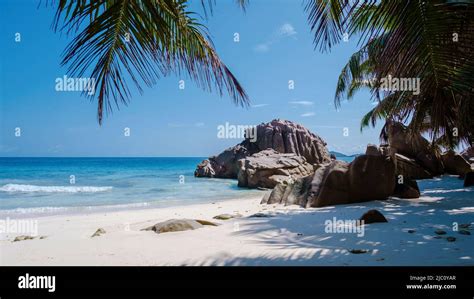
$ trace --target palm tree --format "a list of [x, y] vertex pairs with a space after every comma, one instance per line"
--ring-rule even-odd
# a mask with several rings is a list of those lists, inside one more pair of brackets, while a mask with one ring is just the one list
[[[219, 57], [214, 48], [206, 27], [198, 21], [199, 14], [189, 11], [187, 0], [81, 0], [75, 1], [59, 0], [53, 24], [54, 30], [76, 35], [65, 49], [61, 65], [68, 65], [68, 72], [71, 76], [95, 78], [97, 93], [91, 96], [91, 100], [98, 99], [98, 122], [102, 123], [104, 111], [111, 112], [114, 105], [118, 108], [120, 103], [128, 104], [131, 94], [126, 81], [131, 80], [141, 94], [143, 84], [149, 87], [155, 84], [159, 78], [173, 74], [186, 74], [202, 88], [209, 91], [216, 90], [222, 96], [225, 89], [237, 105], [248, 105], [248, 97], [240, 83]], [[206, 14], [208, 8], [212, 13], [212, 7], [215, 1], [209, 0], [200, 0]], [[247, 0], [238, 0], [237, 3], [244, 9]]]
[[[474, 138], [474, 1], [415, 0], [387, 1], [311, 0], [306, 7], [311, 28], [315, 35], [314, 42], [323, 52], [329, 50], [343, 38], [344, 34], [359, 36], [360, 50], [353, 54], [339, 76], [335, 99], [336, 106], [340, 105], [342, 98], [351, 98], [358, 89], [369, 88], [372, 95], [372, 100], [377, 101], [377, 106], [366, 114], [361, 123], [361, 128], [370, 124], [374, 125], [378, 119], [389, 119], [405, 122], [413, 132], [429, 132], [434, 143], [452, 147], [462, 142], [472, 143]], [[418, 95], [406, 91], [382, 90], [381, 80], [390, 76], [397, 78], [421, 78], [420, 91]]]

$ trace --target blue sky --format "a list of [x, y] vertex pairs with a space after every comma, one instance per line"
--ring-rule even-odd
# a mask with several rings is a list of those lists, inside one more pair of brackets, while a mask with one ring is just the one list
[[[368, 92], [359, 92], [351, 102], [344, 103], [337, 112], [333, 103], [336, 82], [340, 71], [352, 53], [357, 50], [357, 39], [342, 43], [326, 54], [315, 50], [304, 10], [304, 2], [299, 0], [252, 0], [245, 13], [241, 12], [232, 0], [217, 1], [213, 15], [203, 21], [207, 25], [218, 53], [245, 88], [251, 99], [251, 107], [247, 109], [235, 106], [227, 95], [220, 97], [197, 88], [193, 82], [184, 77], [169, 76], [151, 88], [144, 88], [143, 96], [135, 91], [130, 105], [115, 111], [106, 118], [102, 126], [97, 125], [96, 104], [81, 96], [79, 92], [56, 92], [55, 79], [67, 75], [67, 68], [60, 66], [61, 54], [71, 37], [55, 33], [50, 29], [54, 11], [51, 7], [39, 7], [36, 0], [5, 0], [0, 2], [1, 41], [0, 54], [0, 156], [209, 156], [237, 143], [239, 139], [217, 139], [217, 127], [227, 122], [234, 124], [253, 125], [279, 118], [298, 122], [323, 138], [331, 150], [352, 153], [363, 151], [367, 143], [378, 143], [378, 135], [381, 125], [359, 132], [360, 119], [372, 106]], [[193, 9], [200, 11], [200, 0], [190, 4]], [[180, 79], [185, 80], [185, 90], [178, 89]], [[288, 80], [296, 82], [293, 90], [288, 89]], [[21, 42], [15, 42], [15, 33], [21, 33]], [[21, 128], [21, 137], [15, 137], [15, 128]], [[239, 33], [240, 41], [234, 43], [234, 33]], [[130, 136], [124, 136], [124, 128], [130, 128]], [[349, 128], [349, 136], [343, 136], [343, 128]]]

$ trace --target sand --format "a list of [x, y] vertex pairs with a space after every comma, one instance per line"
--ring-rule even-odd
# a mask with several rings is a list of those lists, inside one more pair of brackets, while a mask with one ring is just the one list
[[[288, 207], [277, 205], [259, 205], [260, 198], [237, 199], [220, 202], [173, 207], [136, 210], [93, 213], [81, 215], [46, 216], [38, 218], [38, 234], [47, 238], [11, 242], [18, 234], [5, 234], [0, 242], [0, 265], [141, 265], [145, 266], [180, 265], [289, 265], [325, 266], [364, 265], [386, 266], [391, 265], [474, 265], [474, 236], [461, 234], [453, 229], [453, 222], [464, 224], [474, 222], [474, 204], [471, 192], [458, 191], [457, 200], [451, 200], [444, 194], [433, 194], [414, 200], [402, 200], [394, 198], [388, 200], [331, 207], [304, 209], [296, 206]], [[364, 212], [375, 208], [382, 212], [389, 222], [365, 225], [363, 237], [353, 232], [327, 233], [326, 220], [345, 220], [358, 219]], [[151, 231], [141, 231], [144, 227], [173, 218], [188, 218], [209, 220], [221, 224], [217, 227], [207, 226], [195, 230], [157, 234]], [[214, 215], [240, 213], [242, 217], [226, 220], [213, 220]], [[107, 232], [97, 237], [90, 237], [100, 227]], [[273, 217], [248, 217], [256, 213], [263, 213]], [[445, 235], [434, 234], [437, 229], [446, 231]], [[367, 251], [359, 254], [351, 253], [352, 249]], [[454, 242], [448, 242], [448, 236], [457, 238]]]

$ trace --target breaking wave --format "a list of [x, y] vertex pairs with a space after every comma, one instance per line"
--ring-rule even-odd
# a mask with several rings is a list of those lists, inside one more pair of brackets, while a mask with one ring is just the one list
[[92, 193], [108, 191], [114, 187], [106, 186], [102, 187], [92, 186], [39, 186], [35, 185], [13, 184], [7, 184], [1, 187], [0, 186], [0, 191], [9, 192], [32, 192], [55, 193]]

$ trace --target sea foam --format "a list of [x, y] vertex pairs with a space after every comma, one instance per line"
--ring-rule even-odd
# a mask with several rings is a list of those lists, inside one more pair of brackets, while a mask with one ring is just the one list
[[457, 192], [468, 192], [472, 191], [472, 188], [466, 187], [468, 188], [454, 189], [446, 190], [442, 189], [426, 190], [422, 191], [422, 193], [431, 194], [431, 193], [436, 194], [448, 193]]
[[33, 192], [56, 193], [92, 193], [108, 191], [114, 187], [106, 186], [102, 187], [92, 186], [39, 186], [35, 185], [15, 184], [7, 184], [1, 187], [0, 186], [0, 191], [9, 192]]

